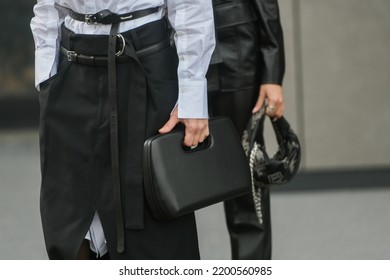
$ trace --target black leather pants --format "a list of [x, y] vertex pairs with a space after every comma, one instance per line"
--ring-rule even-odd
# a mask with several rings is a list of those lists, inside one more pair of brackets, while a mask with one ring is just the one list
[[[263, 224], [259, 224], [255, 210], [252, 195], [250, 194], [233, 199], [224, 203], [227, 225], [230, 237], [232, 253], [232, 259], [271, 259], [271, 231], [270, 208], [270, 197], [268, 188], [262, 188], [262, 198]], [[209, 101], [210, 115], [215, 116], [224, 115], [230, 117], [241, 136], [251, 115], [252, 108], [253, 108], [258, 96], [258, 88], [254, 89], [247, 89], [229, 93], [209, 92]]]

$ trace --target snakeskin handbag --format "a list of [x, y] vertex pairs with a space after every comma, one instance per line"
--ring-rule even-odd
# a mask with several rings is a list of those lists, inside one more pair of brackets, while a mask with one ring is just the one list
[[265, 147], [264, 134], [264, 124], [266, 117], [265, 108], [252, 115], [244, 132], [242, 138], [242, 144], [249, 163], [251, 178], [251, 188], [258, 219], [261, 225], [263, 222], [261, 207], [261, 192], [262, 188], [289, 182], [296, 174], [300, 166], [301, 152], [300, 142], [297, 136], [286, 119], [282, 117], [275, 121], [271, 121], [278, 145], [278, 149], [276, 153], [273, 157], [269, 157]]

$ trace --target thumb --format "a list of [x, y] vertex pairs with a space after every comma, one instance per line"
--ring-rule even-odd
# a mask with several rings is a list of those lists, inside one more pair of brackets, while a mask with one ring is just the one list
[[257, 112], [262, 108], [265, 98], [265, 92], [260, 88], [259, 92], [259, 96], [255, 106], [254, 107], [252, 111], [252, 113], [256, 113]]
[[162, 128], [159, 129], [159, 133], [163, 133], [162, 134], [170, 132], [176, 125], [179, 121], [179, 120], [176, 114], [172, 114], [169, 119]]

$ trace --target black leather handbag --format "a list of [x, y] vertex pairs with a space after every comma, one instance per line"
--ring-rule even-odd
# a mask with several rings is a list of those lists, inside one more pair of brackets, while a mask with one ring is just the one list
[[184, 128], [177, 129], [167, 134], [156, 135], [145, 141], [144, 148], [144, 184], [146, 198], [154, 216], [158, 219], [165, 219], [177, 217], [194, 211], [207, 206], [251, 192], [251, 178], [247, 159], [237, 132], [230, 120], [225, 117], [218, 117], [209, 120], [210, 135], [203, 143], [192, 149], [183, 146]]

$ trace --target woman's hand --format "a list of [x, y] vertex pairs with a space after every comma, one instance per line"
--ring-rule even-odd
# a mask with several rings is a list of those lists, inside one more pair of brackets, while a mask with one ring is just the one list
[[275, 120], [279, 118], [283, 115], [284, 111], [284, 104], [283, 91], [281, 85], [271, 84], [264, 84], [260, 87], [258, 100], [252, 111], [254, 113], [258, 112], [264, 104], [266, 98], [267, 102], [266, 114], [271, 117]]
[[178, 119], [178, 107], [176, 106], [171, 115], [170, 118], [166, 123], [159, 131], [161, 133], [167, 133], [173, 129], [180, 121], [185, 125], [185, 135], [183, 143], [186, 146], [193, 147], [204, 141], [209, 134], [208, 119]]

